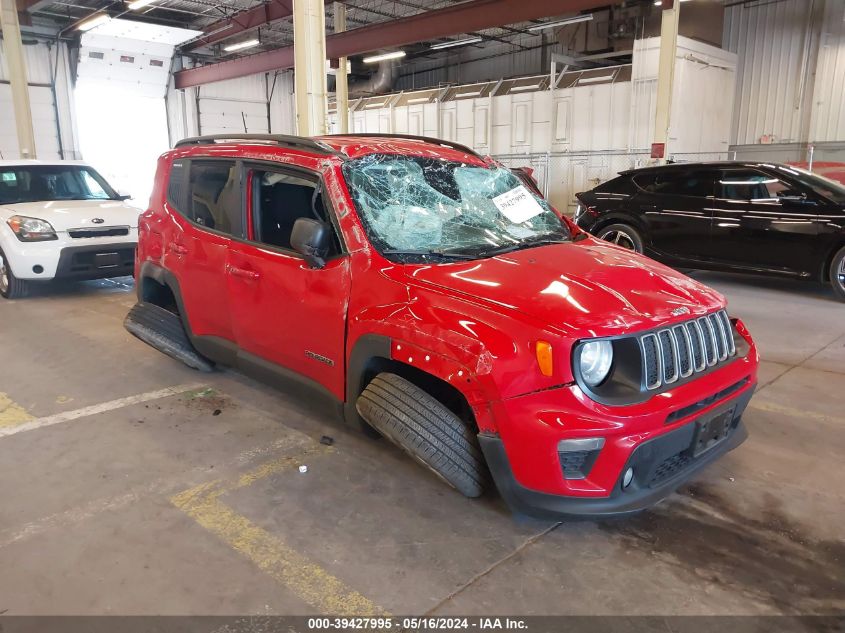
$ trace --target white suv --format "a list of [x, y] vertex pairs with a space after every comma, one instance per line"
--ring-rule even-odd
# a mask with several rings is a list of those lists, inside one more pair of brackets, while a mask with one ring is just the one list
[[47, 162], [31, 161], [0, 161], [0, 295], [8, 299], [25, 296], [32, 283], [54, 279], [92, 279], [133, 275], [134, 259], [138, 238], [137, 230], [139, 210], [125, 202], [128, 196], [121, 196], [93, 169], [86, 164], [68, 161]]

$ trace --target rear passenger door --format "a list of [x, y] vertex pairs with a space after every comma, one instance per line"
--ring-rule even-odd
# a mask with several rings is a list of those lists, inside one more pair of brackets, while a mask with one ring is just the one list
[[[233, 243], [230, 251], [228, 275], [229, 298], [239, 347], [246, 353], [241, 360], [257, 369], [275, 371], [273, 367], [262, 367], [261, 360], [286, 368], [323, 386], [340, 400], [344, 398], [344, 377], [346, 310], [350, 289], [349, 259], [344, 255], [331, 206], [324, 203], [320, 174], [302, 169], [257, 163], [246, 165], [248, 197], [248, 228], [246, 240]], [[315, 218], [332, 226], [335, 232], [335, 243], [323, 269], [312, 269], [300, 254], [291, 248], [290, 237], [297, 218]]]
[[634, 181], [641, 190], [634, 198], [632, 203], [646, 225], [652, 249], [672, 260], [683, 262], [707, 261], [712, 258], [711, 235], [712, 206], [714, 198], [717, 175], [717, 170], [694, 168], [690, 169], [670, 168], [672, 169], [650, 171], [634, 176]]
[[235, 338], [229, 307], [226, 270], [229, 247], [234, 238], [241, 238], [244, 234], [244, 221], [240, 166], [236, 160], [216, 159], [175, 160], [172, 169], [167, 204], [187, 221], [164, 237], [163, 252], [165, 267], [177, 277], [184, 307], [194, 336], [207, 338], [196, 342], [201, 351], [212, 357], [219, 357], [219, 350], [209, 349], [207, 345], [234, 349]]

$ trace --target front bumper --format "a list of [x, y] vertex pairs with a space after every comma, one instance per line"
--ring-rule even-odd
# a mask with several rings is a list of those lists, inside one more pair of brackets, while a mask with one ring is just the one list
[[[515, 478], [502, 440], [495, 435], [479, 434], [480, 445], [500, 493], [513, 511], [533, 516], [567, 516], [586, 517], [619, 516], [642, 511], [663, 499], [705, 467], [741, 444], [748, 436], [741, 417], [753, 393], [753, 385], [738, 397], [729, 400], [708, 412], [707, 417], [714, 417], [731, 412], [730, 432], [726, 439], [697, 457], [692, 454], [697, 422], [692, 421], [640, 444], [633, 450], [621, 470], [610, 495], [603, 497], [582, 497], [551, 494], [531, 489], [521, 485]], [[623, 475], [630, 466], [635, 474], [631, 483], [624, 489], [622, 483]]]

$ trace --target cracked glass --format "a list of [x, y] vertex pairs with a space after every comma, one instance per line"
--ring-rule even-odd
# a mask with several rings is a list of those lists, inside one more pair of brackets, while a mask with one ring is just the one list
[[479, 258], [553, 242], [567, 241], [570, 236], [567, 227], [545, 200], [528, 190], [510, 170], [499, 166], [482, 166], [428, 157], [375, 154], [344, 163], [343, 171], [352, 197], [371, 242], [384, 256], [401, 261], [459, 258]]

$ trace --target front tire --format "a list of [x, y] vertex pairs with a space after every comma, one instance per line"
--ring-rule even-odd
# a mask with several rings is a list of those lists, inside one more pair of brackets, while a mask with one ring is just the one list
[[27, 281], [16, 278], [13, 273], [4, 253], [0, 249], [0, 296], [9, 299], [23, 298], [29, 293], [30, 285]]
[[400, 376], [390, 373], [380, 373], [369, 383], [356, 402], [357, 409], [364, 420], [415, 459], [464, 495], [471, 498], [480, 496], [484, 491], [487, 480], [487, 470], [474, 433], [461, 419], [436, 399]]
[[605, 227], [600, 230], [597, 235], [600, 239], [619, 245], [629, 250], [642, 254], [644, 251], [643, 239], [639, 232], [633, 227], [629, 225], [621, 223], [616, 223]]
[[835, 254], [831, 262], [830, 271], [830, 279], [833, 289], [839, 300], [845, 301], [845, 246]]

